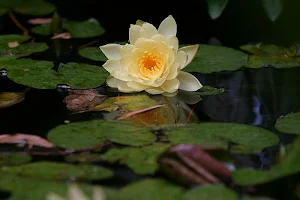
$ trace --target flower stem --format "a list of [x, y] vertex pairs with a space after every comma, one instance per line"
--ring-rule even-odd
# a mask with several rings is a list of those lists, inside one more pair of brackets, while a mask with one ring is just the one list
[[11, 10], [9, 13], [8, 12], [10, 18], [14, 23], [17, 27], [23, 31], [23, 35], [26, 36], [28, 36], [29, 32], [23, 25], [22, 27], [22, 25], [15, 16]]

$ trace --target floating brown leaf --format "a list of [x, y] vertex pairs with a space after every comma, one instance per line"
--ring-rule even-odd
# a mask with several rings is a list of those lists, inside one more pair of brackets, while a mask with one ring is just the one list
[[104, 101], [107, 97], [106, 95], [102, 95], [97, 92], [96, 90], [92, 89], [83, 90], [79, 89], [71, 89], [69, 90], [70, 94], [64, 98], [64, 103], [66, 103], [67, 109], [71, 111], [77, 111], [75, 112], [82, 111], [86, 111], [91, 110], [97, 105]]
[[23, 144], [27, 144], [30, 148], [33, 146], [38, 146], [48, 148], [53, 148], [55, 145], [45, 139], [35, 135], [31, 135], [19, 133], [15, 134], [8, 134], [0, 135], [0, 143], [4, 143]]
[[162, 155], [158, 161], [161, 168], [167, 175], [176, 180], [186, 185], [190, 185], [201, 184], [199, 185], [208, 184], [214, 184], [222, 182], [227, 182], [231, 181], [231, 172], [226, 165], [209, 154], [205, 151], [214, 149], [212, 148], [203, 148], [198, 145], [188, 145], [182, 144], [171, 147], [166, 153]]
[[33, 18], [35, 19], [31, 19], [27, 21], [29, 24], [38, 25], [48, 24], [52, 22], [52, 18]]

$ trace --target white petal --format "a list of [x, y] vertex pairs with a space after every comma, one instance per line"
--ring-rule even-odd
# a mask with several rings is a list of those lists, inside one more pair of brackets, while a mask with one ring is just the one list
[[[117, 88], [119, 83], [122, 82], [120, 80], [115, 78], [111, 76], [109, 76], [106, 81], [107, 85], [112, 88]], [[126, 84], [125, 81], [124, 84]]]
[[111, 73], [116, 70], [120, 70], [122, 66], [121, 65], [120, 61], [118, 60], [108, 60], [104, 63], [103, 67], [110, 73]]
[[169, 36], [167, 36], [166, 39], [167, 39], [167, 43], [171, 46], [177, 51], [178, 50], [179, 42], [177, 37], [173, 35]]
[[111, 75], [112, 76], [118, 79], [125, 81], [130, 81], [133, 79], [129, 76], [128, 71], [125, 70], [123, 64], [122, 66], [119, 60], [109, 60], [105, 62], [103, 66]]
[[176, 78], [180, 70], [180, 66], [178, 62], [174, 62], [170, 67], [170, 71], [166, 79], [166, 80], [170, 80]]
[[177, 25], [175, 19], [170, 15], [162, 21], [158, 29], [158, 33], [163, 35], [166, 36], [173, 35], [175, 36], [177, 32]]
[[136, 91], [142, 91], [149, 87], [149, 86], [144, 85], [136, 82], [131, 81], [127, 83], [127, 86], [134, 89]]
[[68, 194], [68, 199], [77, 200], [88, 200], [88, 198], [86, 197], [78, 186], [73, 184], [73, 185], [70, 186]]
[[96, 200], [105, 200], [106, 198], [106, 196], [104, 190], [100, 187], [94, 187], [93, 190], [93, 198], [91, 199]]
[[175, 61], [177, 64], [178, 62], [180, 66], [179, 68], [181, 69], [185, 67], [186, 65], [186, 64], [188, 57], [186, 53], [182, 51], [178, 51], [176, 55]]
[[160, 88], [149, 88], [145, 90], [146, 92], [150, 94], [155, 94], [153, 95], [157, 94], [160, 94], [165, 93], [163, 92], [165, 91]]
[[178, 79], [177, 78], [173, 78], [175, 79], [167, 80], [160, 86], [165, 92], [172, 93], [178, 90], [180, 83]]
[[177, 78], [180, 82], [179, 89], [187, 91], [196, 91], [202, 87], [201, 83], [199, 81], [196, 77], [191, 74], [186, 72], [180, 71], [177, 77]]
[[197, 53], [199, 48], [199, 45], [189, 45], [191, 46], [186, 46], [179, 49], [179, 51], [184, 51], [187, 55], [188, 58], [187, 59], [185, 66], [183, 68], [186, 66], [193, 60]]
[[48, 193], [50, 194], [47, 194], [45, 199], [48, 200], [65, 200], [65, 199], [56, 194], [52, 192]]
[[118, 79], [111, 76], [109, 76], [106, 81], [107, 85], [112, 88], [119, 88], [117, 89], [121, 92], [127, 93], [132, 92], [136, 92], [144, 90], [140, 88], [133, 88], [129, 86], [128, 87], [128, 83], [131, 83], [129, 82], [123, 81]]
[[158, 33], [157, 29], [151, 24], [146, 22], [144, 23], [143, 24], [141, 28], [140, 35], [140, 37], [149, 38], [150, 40], [150, 38]]
[[141, 26], [135, 25], [131, 25], [129, 31], [129, 38], [130, 44], [134, 45], [136, 40], [140, 37], [140, 34]]
[[108, 59], [117, 60], [121, 58], [120, 52], [120, 48], [123, 46], [119, 44], [108, 44], [106, 45], [100, 46], [100, 48], [101, 50]]

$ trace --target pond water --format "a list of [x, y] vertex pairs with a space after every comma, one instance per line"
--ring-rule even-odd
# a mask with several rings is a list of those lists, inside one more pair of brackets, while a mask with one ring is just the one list
[[[286, 48], [273, 45], [255, 45], [243, 47], [244, 41], [233, 40], [230, 45], [222, 46], [215, 37], [197, 38], [192, 34], [190, 39], [187, 32], [181, 32], [182, 40], [185, 44], [192, 42], [201, 43], [199, 52], [188, 70], [205, 86], [196, 93], [179, 91], [176, 96], [149, 95], [143, 92], [130, 94], [121, 93], [108, 87], [105, 82], [105, 78], [99, 76], [99, 84], [94, 76], [105, 61], [101, 56], [99, 46], [116, 41], [124, 41], [107, 21], [98, 20], [109, 28], [101, 37], [82, 37], [82, 32], [76, 32], [72, 22], [64, 22], [64, 29], [72, 33], [72, 39], [51, 39], [47, 31], [45, 35], [29, 30], [35, 41], [17, 39], [20, 44], [46, 42], [47, 49], [29, 51], [17, 49], [15, 53], [7, 49], [7, 43], [0, 54], [0, 66], [2, 74], [0, 78], [0, 152], [0, 199], [40, 199], [53, 192], [61, 196], [66, 196], [70, 183], [77, 183], [90, 198], [93, 186], [102, 186], [102, 191], [108, 199], [220, 199], [228, 200], [275, 199], [285, 199], [292, 200], [300, 197], [299, 182], [300, 163], [299, 135], [300, 88], [298, 81], [300, 72], [299, 45]], [[20, 92], [25, 97], [12, 102], [3, 101], [5, 92], [16, 93]], [[203, 177], [216, 176], [218, 181], [207, 184], [199, 184], [198, 169]], [[0, 36], [16, 33], [17, 29], [9, 24]], [[66, 102], [67, 97], [81, 100], [74, 109], [71, 104]], [[58, 9], [63, 16], [75, 16], [76, 9], [65, 11]], [[200, 155], [201, 164], [190, 161], [195, 155]], [[221, 172], [226, 165], [226, 172], [220, 173], [211, 171], [216, 165]], [[179, 154], [173, 154], [171, 149], [178, 146]], [[15, 14], [24, 22], [30, 18]], [[91, 47], [86, 55], [78, 52]], [[223, 163], [216, 164], [209, 158], [215, 158]], [[8, 18], [2, 17], [3, 24], [7, 24]], [[229, 177], [225, 175], [228, 169], [232, 170]], [[25, 134], [17, 138], [13, 138], [17, 134]], [[131, 15], [122, 21], [131, 20]], [[75, 20], [80, 20], [87, 12]], [[104, 100], [98, 95], [106, 95]], [[6, 136], [14, 136], [5, 141]], [[20, 74], [16, 66], [22, 69]], [[126, 117], [123, 121], [118, 117]], [[27, 73], [31, 70], [37, 73]]]

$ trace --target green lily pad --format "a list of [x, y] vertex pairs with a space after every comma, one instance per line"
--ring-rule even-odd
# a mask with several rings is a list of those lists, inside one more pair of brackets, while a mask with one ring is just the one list
[[92, 18], [89, 19], [84, 21], [73, 21], [67, 20], [63, 22], [63, 28], [70, 32], [72, 37], [75, 38], [83, 38], [94, 37], [102, 35], [105, 31], [105, 30], [99, 23], [96, 19]]
[[107, 59], [106, 57], [99, 48], [100, 47], [87, 47], [89, 48], [80, 49], [79, 51], [79, 55], [81, 55], [81, 56], [92, 60], [99, 61], [106, 61]]
[[56, 7], [54, 5], [47, 1], [41, 0], [25, 0], [20, 4], [15, 7], [14, 6], [14, 11], [22, 14], [39, 16], [42, 15], [46, 15], [51, 13], [55, 11], [56, 9]]
[[154, 144], [156, 145], [141, 147], [143, 148], [138, 148], [130, 147], [118, 149], [112, 149], [107, 152], [102, 156], [101, 157], [102, 159], [112, 163], [119, 162], [120, 164], [124, 164], [131, 168], [135, 173], [140, 174], [151, 174], [155, 172], [158, 168], [157, 160], [160, 155], [161, 154], [165, 151], [166, 151], [169, 146], [170, 145], [162, 144]]
[[111, 121], [93, 120], [91, 121], [79, 122], [62, 125], [57, 126], [48, 133], [48, 139], [52, 142], [58, 146], [66, 148], [84, 148], [91, 147], [95, 145], [101, 144], [108, 140], [116, 143], [133, 146], [140, 146], [150, 144], [156, 140], [156, 136], [152, 133], [150, 129], [143, 127], [144, 128], [134, 126], [128, 123], [124, 123], [120, 121]]
[[254, 196], [243, 196], [241, 200], [275, 200], [273, 199], [268, 197]]
[[248, 55], [238, 50], [237, 50], [230, 48], [221, 46], [217, 46], [201, 44], [199, 50], [197, 54], [191, 63], [185, 68], [184, 67], [184, 71], [193, 72], [207, 73], [218, 72], [226, 70], [236, 70], [242, 67], [247, 64]]
[[18, 103], [22, 102], [25, 98], [25, 93], [19, 92], [1, 92], [0, 95], [0, 108], [4, 108], [9, 107]]
[[227, 143], [231, 142], [235, 144], [230, 150], [239, 153], [255, 153], [260, 151], [264, 148], [269, 147], [275, 145], [279, 142], [278, 137], [273, 133], [265, 129], [254, 126], [247, 125], [243, 124], [231, 123], [201, 123], [199, 124], [190, 124], [185, 126], [177, 127], [179, 126], [168, 127], [165, 129], [169, 139], [172, 144], [195, 144], [207, 146], [213, 146], [223, 148], [228, 148], [229, 144]]
[[28, 36], [13, 34], [9, 34], [11, 35], [1, 35], [0, 38], [0, 44], [3, 45], [1, 44], [6, 44], [6, 45], [10, 42], [20, 42], [18, 43], [23, 42], [28, 40], [32, 37]]
[[24, 0], [11, 0], [9, 1], [0, 1], [0, 8], [7, 8], [7, 9], [16, 7], [17, 6], [22, 4]]
[[75, 88], [81, 88], [83, 89], [96, 87], [101, 85], [105, 80], [108, 74], [105, 69], [93, 65], [74, 63], [61, 64], [59, 68], [58, 72], [52, 70], [53, 63], [48, 61], [42, 61], [26, 59], [20, 59], [18, 60], [5, 60], [1, 61], [1, 66], [8, 70], [8, 78], [9, 78], [17, 83], [40, 89], [52, 89], [56, 88], [57, 84], [68, 84]]
[[35, 26], [29, 30], [32, 31], [30, 32], [37, 34], [47, 36], [51, 34], [51, 25], [49, 24], [45, 24], [43, 25]]
[[199, 91], [200, 92], [196, 92], [200, 94], [200, 96], [212, 95], [216, 95], [221, 94], [226, 90], [223, 88], [215, 88], [211, 86], [206, 85], [202, 87]]
[[[46, 43], [25, 43], [27, 44], [22, 44], [14, 48], [10, 48], [7, 44], [0, 44], [0, 61], [3, 60], [10, 60], [30, 55], [30, 54], [44, 51], [48, 49], [48, 47]], [[12, 37], [11, 39], [13, 39]]]
[[83, 152], [85, 153], [77, 154], [73, 154], [65, 156], [65, 160], [68, 162], [72, 162], [87, 163], [93, 163], [101, 161], [101, 158], [99, 154], [93, 153], [95, 154], [88, 152], [89, 153]]
[[276, 165], [275, 165], [269, 170], [264, 170], [266, 171], [261, 170], [249, 169], [243, 169], [237, 170], [233, 172], [233, 176], [234, 182], [240, 185], [252, 185], [263, 184], [283, 177], [298, 173], [300, 172], [300, 138], [296, 138], [298, 139], [292, 144], [290, 149], [286, 156]]
[[142, 200], [165, 200], [169, 199], [176, 200], [181, 200], [183, 196], [181, 196], [183, 188], [179, 186], [165, 180], [159, 179], [148, 179], [136, 182], [135, 182], [124, 187], [119, 191], [117, 195], [117, 199], [128, 200], [137, 200], [135, 199]]
[[281, 118], [277, 119], [275, 126], [277, 130], [281, 131], [282, 132], [296, 134], [300, 134], [300, 112], [296, 112], [298, 113], [291, 113]]
[[24, 177], [29, 177], [48, 180], [92, 180], [105, 179], [109, 178], [114, 174], [108, 169], [100, 166], [88, 165], [74, 165], [62, 163], [54, 162], [40, 161], [42, 162], [35, 162], [27, 164], [17, 166], [3, 167], [0, 170], [3, 173], [7, 173], [16, 175]]
[[7, 13], [8, 11], [8, 9], [2, 8], [0, 8], [0, 16], [1, 16]]
[[223, 185], [203, 185], [205, 186], [201, 186], [188, 190], [183, 196], [183, 200], [200, 200], [198, 199], [205, 200], [213, 200], [211, 199], [218, 200], [238, 200], [238, 195], [232, 190], [228, 188], [227, 188]]
[[31, 161], [31, 156], [27, 155], [19, 154], [2, 154], [4, 153], [0, 154], [0, 167], [3, 166], [7, 166], [23, 164]]
[[240, 47], [243, 50], [250, 53], [248, 61], [246, 67], [251, 68], [261, 68], [267, 66], [271, 66], [277, 68], [287, 68], [296, 67], [300, 66], [300, 57], [295, 55], [294, 55], [292, 47], [290, 48], [291, 49], [280, 46], [274, 45], [267, 45], [257, 44], [255, 45], [244, 45]]
[[[69, 185], [66, 183], [55, 181], [50, 181], [31, 178], [18, 176], [16, 175], [1, 173], [0, 176], [0, 189], [3, 190], [8, 191], [12, 193], [9, 199], [14, 200], [18, 199], [27, 200], [41, 200], [45, 198], [50, 192], [65, 197], [67, 196], [68, 188]], [[92, 197], [92, 191], [94, 186], [86, 184], [81, 183], [77, 185], [83, 190], [83, 191], [87, 196]], [[116, 198], [113, 197], [116, 192], [115, 190], [108, 188], [103, 188], [107, 200], [111, 200]]]
[[212, 19], [216, 19], [221, 16], [221, 15], [223, 11], [226, 7], [228, 3], [228, 0], [206, 0], [208, 7], [208, 11], [210, 15], [210, 16]]

